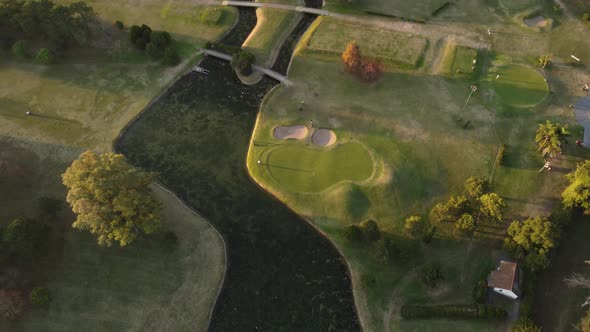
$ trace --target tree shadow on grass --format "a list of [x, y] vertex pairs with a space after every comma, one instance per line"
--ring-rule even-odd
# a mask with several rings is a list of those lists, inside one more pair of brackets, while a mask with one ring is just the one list
[[346, 202], [346, 206], [347, 210], [353, 218], [358, 219], [362, 217], [366, 214], [370, 207], [371, 203], [365, 193], [361, 189], [358, 185], [352, 185], [350, 190], [347, 195]]

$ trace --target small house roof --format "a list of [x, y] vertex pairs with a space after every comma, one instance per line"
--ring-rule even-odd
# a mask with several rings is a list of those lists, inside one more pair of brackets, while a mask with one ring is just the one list
[[513, 289], [515, 279], [517, 271], [517, 263], [514, 262], [500, 261], [500, 265], [498, 269], [491, 272], [488, 281], [488, 286], [491, 287], [504, 289], [511, 290]]

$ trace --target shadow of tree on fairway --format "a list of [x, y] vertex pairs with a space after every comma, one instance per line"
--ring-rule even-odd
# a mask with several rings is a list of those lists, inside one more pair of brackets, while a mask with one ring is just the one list
[[365, 216], [371, 205], [371, 203], [366, 195], [359, 186], [355, 185], [351, 185], [350, 191], [348, 192], [346, 202], [346, 207], [348, 211], [353, 218], [358, 219]]

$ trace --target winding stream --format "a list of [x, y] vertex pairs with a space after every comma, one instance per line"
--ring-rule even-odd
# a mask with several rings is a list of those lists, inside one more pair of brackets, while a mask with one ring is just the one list
[[[207, 218], [223, 235], [228, 251], [228, 267], [223, 286], [215, 307], [209, 329], [215, 331], [360, 331], [348, 270], [338, 251], [312, 227], [280, 202], [258, 187], [250, 178], [244, 165], [250, 137], [262, 98], [277, 83], [266, 76], [257, 85], [245, 86], [238, 81], [228, 63], [214, 59], [204, 59], [200, 65], [210, 71], [209, 75], [189, 73], [176, 82], [163, 97], [147, 109], [127, 130], [116, 144], [116, 150], [126, 155], [131, 162], [148, 170], [159, 172], [161, 181]], [[240, 46], [257, 23], [253, 8], [239, 8], [239, 22], [221, 42], [231, 45]], [[313, 15], [305, 15], [282, 48], [273, 69], [285, 74], [295, 43], [313, 20]]]

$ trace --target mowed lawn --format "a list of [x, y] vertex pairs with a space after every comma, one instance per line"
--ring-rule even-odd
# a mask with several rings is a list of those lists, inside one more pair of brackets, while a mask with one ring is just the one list
[[427, 39], [418, 35], [405, 34], [400, 32], [384, 30], [378, 28], [351, 23], [328, 17], [324, 17], [307, 42], [304, 54], [311, 54], [329, 56], [333, 58], [339, 58], [349, 42], [356, 41], [360, 48], [363, 56], [375, 59], [387, 66], [399, 67], [403, 69], [414, 69], [419, 66], [429, 43]]
[[261, 155], [263, 172], [268, 172], [273, 179], [287, 190], [298, 192], [319, 192], [343, 181], [360, 182], [370, 178], [374, 169], [372, 156], [362, 144], [354, 142], [339, 145], [329, 150], [311, 147], [300, 142], [277, 147]]
[[[222, 238], [208, 223], [181, 203], [171, 194], [157, 186], [153, 186], [154, 194], [165, 206], [162, 215], [164, 230], [173, 232], [179, 237], [176, 244], [167, 240], [163, 232], [139, 240], [129, 247], [122, 249], [116, 246], [110, 248], [100, 247], [89, 233], [73, 230], [69, 224], [73, 217], [70, 213], [64, 215], [64, 225], [52, 225], [65, 230], [64, 248], [50, 248], [58, 254], [49, 257], [50, 261], [39, 261], [36, 265], [47, 267], [42, 276], [37, 276], [35, 282], [45, 286], [50, 290], [53, 300], [46, 309], [33, 309], [13, 323], [0, 322], [0, 331], [139, 331], [152, 330], [185, 331], [204, 330], [208, 324], [210, 311], [222, 282], [225, 269], [225, 252]], [[60, 161], [49, 155], [42, 156], [43, 164], [31, 165], [26, 147], [39, 150], [48, 147], [43, 145], [31, 146], [24, 142], [2, 142], [4, 148], [12, 152], [9, 158], [2, 158], [7, 165], [25, 164], [31, 166], [28, 170], [32, 176], [45, 175], [45, 186], [59, 187], [59, 172], [63, 172]], [[44, 186], [32, 187], [26, 184], [26, 177], [16, 179], [21, 183], [15, 183], [13, 195], [35, 197]], [[2, 212], [2, 223], [9, 218], [28, 215], [29, 211], [22, 210], [33, 203], [22, 200], [19, 205], [22, 211], [10, 210], [10, 214]], [[58, 148], [53, 153], [68, 154], [74, 153], [63, 148]], [[54, 190], [43, 193], [60, 197]]]
[[443, 51], [440, 67], [440, 71], [444, 74], [453, 77], [473, 77], [474, 70], [474, 66], [476, 70], [481, 64], [473, 63], [478, 60], [478, 50], [468, 47], [449, 42], [445, 47]]
[[492, 88], [502, 103], [510, 106], [519, 107], [531, 107], [543, 101], [549, 92], [549, 87], [544, 77], [535, 69], [523, 65], [515, 64], [507, 64], [494, 67], [489, 70], [488, 75], [484, 81]]
[[424, 19], [430, 17], [435, 10], [439, 8], [447, 2], [446, 0], [419, 0], [415, 1], [401, 0], [359, 0], [364, 7], [365, 10], [371, 12], [386, 15], [403, 17], [407, 18]]

